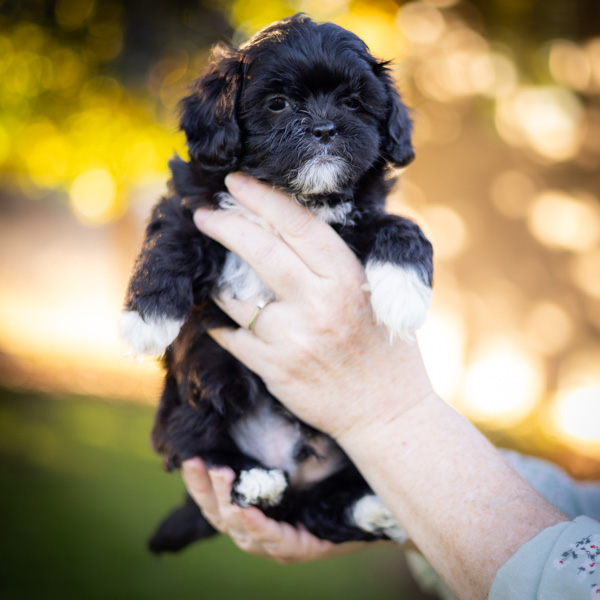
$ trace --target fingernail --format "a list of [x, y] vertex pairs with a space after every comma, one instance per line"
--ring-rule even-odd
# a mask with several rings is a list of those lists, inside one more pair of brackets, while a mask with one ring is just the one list
[[233, 192], [241, 190], [248, 182], [249, 180], [248, 176], [240, 172], [237, 172], [228, 174], [225, 178], [225, 184], [229, 191]]
[[198, 470], [204, 466], [203, 461], [198, 457], [193, 457], [182, 462], [182, 468], [185, 470]]

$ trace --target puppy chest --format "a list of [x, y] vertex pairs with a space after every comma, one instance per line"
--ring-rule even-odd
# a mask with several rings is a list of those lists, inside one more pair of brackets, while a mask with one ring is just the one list
[[217, 284], [219, 291], [227, 291], [235, 298], [242, 300], [246, 300], [254, 298], [259, 298], [268, 299], [273, 298], [273, 294], [262, 281], [251, 266], [234, 253], [228, 251], [222, 271]]

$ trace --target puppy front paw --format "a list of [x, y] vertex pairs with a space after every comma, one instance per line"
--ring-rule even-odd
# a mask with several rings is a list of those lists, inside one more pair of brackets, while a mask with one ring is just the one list
[[359, 499], [351, 508], [351, 518], [353, 523], [360, 529], [369, 533], [384, 535], [390, 539], [398, 543], [404, 542], [408, 537], [403, 527], [401, 527], [379, 497], [373, 494], [368, 494]]
[[136, 311], [123, 311], [119, 323], [119, 337], [130, 346], [134, 355], [146, 354], [151, 355], [161, 355], [177, 336], [184, 321], [165, 317], [144, 318]]
[[278, 505], [281, 501], [288, 484], [286, 477], [283, 471], [279, 469], [267, 469], [256, 467], [251, 469], [241, 471], [233, 487], [232, 494], [232, 500], [240, 506], [245, 508], [251, 506], [265, 507]]
[[365, 272], [371, 297], [371, 304], [377, 322], [386, 326], [390, 331], [392, 335], [396, 335], [407, 341], [412, 341], [414, 332], [424, 323], [430, 304], [432, 289], [422, 278], [415, 268], [408, 266], [402, 266], [387, 262], [370, 261], [366, 266]]

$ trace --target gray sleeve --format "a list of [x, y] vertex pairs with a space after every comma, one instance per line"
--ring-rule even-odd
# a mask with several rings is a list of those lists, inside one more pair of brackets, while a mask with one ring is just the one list
[[571, 519], [584, 515], [600, 521], [600, 482], [577, 482], [555, 464], [539, 458], [523, 455], [511, 450], [502, 449], [502, 454], [509, 464], [535, 489], [547, 500]]
[[521, 547], [499, 570], [494, 580], [489, 596], [489, 600], [588, 600], [600, 599], [600, 572], [598, 568], [600, 560], [600, 522], [585, 516], [581, 516], [572, 521], [561, 523], [546, 529]]

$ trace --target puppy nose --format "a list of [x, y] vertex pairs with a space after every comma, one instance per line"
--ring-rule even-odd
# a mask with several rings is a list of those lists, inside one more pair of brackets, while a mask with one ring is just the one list
[[329, 142], [331, 138], [335, 136], [337, 132], [334, 124], [330, 121], [319, 121], [313, 124], [312, 133], [320, 142], [325, 143]]

